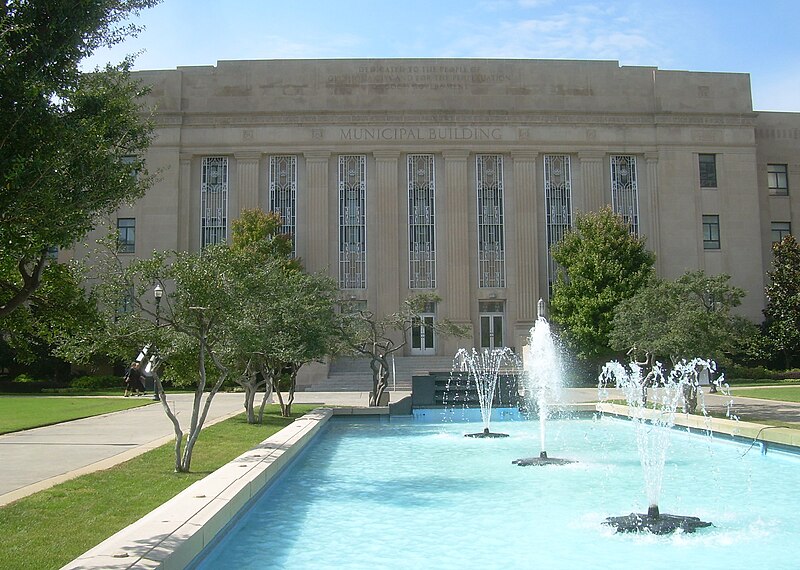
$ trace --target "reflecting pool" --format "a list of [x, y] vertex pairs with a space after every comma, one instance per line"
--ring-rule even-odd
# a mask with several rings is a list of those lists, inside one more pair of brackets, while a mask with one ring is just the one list
[[760, 447], [673, 431], [661, 496], [661, 512], [697, 516], [715, 525], [696, 533], [665, 536], [619, 534], [602, 524], [606, 517], [646, 511], [648, 505], [631, 422], [609, 418], [558, 420], [548, 422], [548, 452], [578, 461], [569, 465], [519, 469], [511, 460], [539, 453], [538, 421], [503, 421], [504, 439], [472, 439], [462, 435], [476, 426], [457, 421], [430, 422], [408, 419], [346, 421], [335, 417], [307, 451], [261, 496], [197, 567], [204, 568], [460, 569], [527, 568], [533, 569], [616, 568], [670, 569], [795, 568], [800, 564], [800, 542], [795, 537], [800, 524], [800, 492], [795, 484], [800, 468], [800, 456], [782, 453], [760, 454]]

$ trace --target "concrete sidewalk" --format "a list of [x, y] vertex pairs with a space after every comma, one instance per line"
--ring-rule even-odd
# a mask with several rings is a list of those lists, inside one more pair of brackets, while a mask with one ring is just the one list
[[[0, 506], [80, 475], [108, 468], [174, 440], [173, 427], [160, 404], [154, 401], [151, 405], [4, 435], [0, 436]], [[341, 406], [368, 406], [368, 393], [319, 393], [297, 393], [295, 402]], [[214, 398], [204, 428], [243, 412], [243, 393], [218, 393]], [[180, 419], [183, 430], [187, 430], [191, 412], [193, 393], [168, 394], [167, 401]]]

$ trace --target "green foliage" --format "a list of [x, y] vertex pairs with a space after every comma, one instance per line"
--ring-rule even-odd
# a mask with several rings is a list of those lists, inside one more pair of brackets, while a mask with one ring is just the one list
[[630, 298], [621, 302], [615, 310], [610, 338], [614, 350], [625, 350], [634, 348], [641, 353], [648, 353], [660, 360], [670, 359], [674, 363], [681, 359], [708, 358], [724, 364], [746, 336], [754, 331], [754, 326], [742, 318], [733, 314], [732, 309], [740, 305], [744, 294], [743, 290], [730, 284], [728, 275], [707, 276], [701, 271], [686, 273], [674, 281], [654, 280]]
[[[120, 0], [31, 2], [8, 0], [0, 10], [0, 190], [0, 320], [22, 307], [42, 284], [49, 246], [68, 247], [93, 227], [98, 214], [115, 210], [122, 202], [140, 197], [150, 182], [141, 159], [150, 142], [152, 127], [143, 117], [138, 101], [144, 91], [129, 77], [130, 61], [89, 74], [80, 73], [79, 62], [99, 46], [116, 44], [137, 29], [121, 24], [130, 14], [155, 4], [156, 0]], [[0, 325], [4, 331], [13, 330], [17, 323], [3, 320]]]
[[792, 235], [788, 235], [781, 241], [773, 245], [773, 270], [768, 273], [770, 282], [766, 289], [767, 304], [764, 313], [766, 318], [765, 331], [768, 346], [776, 353], [782, 356], [784, 368], [800, 364], [800, 245]]
[[98, 391], [106, 389], [112, 389], [116, 388], [121, 390], [124, 386], [122, 378], [112, 375], [104, 375], [100, 376], [83, 376], [75, 378], [70, 382], [70, 388], [88, 391]]
[[553, 249], [553, 258], [560, 266], [550, 302], [551, 319], [562, 327], [564, 336], [571, 350], [580, 358], [589, 359], [605, 356], [610, 350], [609, 336], [612, 328], [613, 311], [620, 302], [631, 297], [646, 284], [653, 274], [655, 255], [646, 249], [644, 239], [631, 235], [627, 224], [608, 207], [600, 211], [576, 216], [575, 226]]
[[37, 380], [26, 374], [18, 374], [13, 380], [13, 382], [18, 383], [32, 383], [37, 381]]

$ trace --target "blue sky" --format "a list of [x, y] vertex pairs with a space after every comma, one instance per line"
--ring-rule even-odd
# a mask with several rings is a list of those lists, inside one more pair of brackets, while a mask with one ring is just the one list
[[755, 110], [800, 111], [800, 3], [796, 0], [655, 0], [644, 1], [494, 0], [316, 0], [163, 0], [161, 4], [144, 12], [133, 21], [146, 27], [144, 32], [111, 50], [101, 50], [85, 63], [85, 69], [122, 59], [126, 54], [140, 52], [134, 69], [171, 69], [178, 66], [215, 64], [218, 60], [247, 59], [444, 57], [465, 58], [524, 58], [618, 60], [622, 65], [644, 65], [667, 69], [750, 73]]

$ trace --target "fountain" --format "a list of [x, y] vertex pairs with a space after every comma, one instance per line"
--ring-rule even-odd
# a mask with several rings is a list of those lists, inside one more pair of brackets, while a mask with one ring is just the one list
[[493, 438], [508, 437], [507, 434], [491, 432], [490, 425], [493, 404], [500, 371], [504, 364], [511, 364], [516, 370], [519, 365], [518, 357], [508, 348], [485, 349], [479, 352], [474, 349], [467, 350], [462, 348], [456, 354], [454, 360], [454, 370], [468, 374], [469, 378], [473, 380], [477, 391], [481, 414], [484, 428], [482, 432], [468, 434], [464, 436], [479, 438]]
[[539, 420], [540, 452], [539, 456], [514, 460], [512, 463], [521, 466], [563, 465], [574, 461], [561, 458], [548, 457], [545, 444], [547, 420], [551, 413], [552, 405], [560, 400], [563, 376], [560, 357], [545, 314], [544, 301], [540, 299], [537, 306], [538, 317], [530, 332], [528, 345], [524, 351], [525, 380], [528, 394], [534, 396], [537, 405]]
[[[658, 502], [661, 490], [667, 450], [670, 442], [670, 435], [678, 405], [691, 398], [696, 398], [698, 373], [703, 370], [714, 370], [714, 363], [706, 360], [694, 359], [688, 362], [682, 361], [673, 367], [669, 374], [665, 375], [660, 363], [655, 363], [649, 373], [643, 376], [643, 369], [636, 363], [631, 363], [629, 369], [617, 362], [610, 362], [604, 366], [599, 381], [601, 396], [607, 393], [607, 387], [613, 384], [624, 392], [635, 428], [638, 452], [644, 475], [649, 511], [645, 514], [634, 513], [624, 516], [607, 518], [604, 524], [615, 527], [618, 532], [636, 532], [647, 531], [653, 534], [669, 534], [679, 529], [692, 534], [697, 528], [709, 527], [711, 523], [702, 521], [696, 517], [660, 514]], [[653, 395], [653, 408], [648, 408], [645, 396], [647, 386], [658, 386]]]

